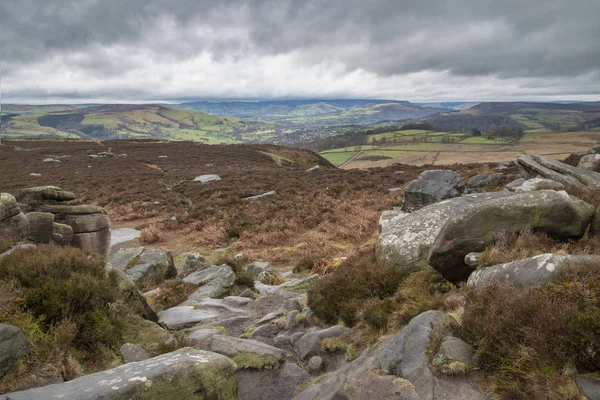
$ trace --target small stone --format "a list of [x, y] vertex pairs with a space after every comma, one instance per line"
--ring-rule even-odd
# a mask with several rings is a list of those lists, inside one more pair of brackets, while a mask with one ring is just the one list
[[307, 366], [307, 369], [311, 372], [316, 372], [320, 370], [322, 368], [323, 364], [323, 359], [318, 356], [314, 356], [309, 359]]
[[297, 299], [293, 298], [289, 298], [284, 302], [283, 307], [285, 310], [290, 311], [296, 310], [298, 311], [302, 311], [302, 307]]
[[152, 356], [148, 352], [138, 345], [129, 343], [125, 343], [125, 344], [121, 346], [120, 351], [121, 354], [125, 363], [143, 361], [150, 358]]
[[217, 181], [221, 180], [220, 176], [213, 174], [204, 174], [206, 175], [201, 175], [194, 178], [194, 181], [198, 182], [205, 183], [213, 181]]

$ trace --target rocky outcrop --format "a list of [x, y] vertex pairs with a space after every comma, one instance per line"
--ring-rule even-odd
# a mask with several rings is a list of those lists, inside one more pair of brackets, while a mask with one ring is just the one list
[[27, 218], [18, 205], [15, 197], [7, 193], [0, 193], [0, 241], [9, 240], [15, 242], [21, 241], [27, 239], [29, 232], [29, 224]]
[[140, 291], [135, 283], [124, 271], [114, 268], [107, 262], [105, 269], [107, 274], [114, 272], [116, 275], [118, 287], [128, 301], [135, 306], [140, 314], [146, 319], [156, 322], [158, 317], [152, 307], [148, 304], [147, 300]]
[[185, 304], [192, 305], [208, 298], [217, 298], [221, 297], [227, 293], [233, 284], [236, 278], [235, 274], [229, 265], [224, 264], [219, 266], [213, 265], [195, 272], [189, 275], [182, 280], [185, 282], [201, 286], [196, 291], [189, 296]]
[[66, 382], [4, 395], [0, 395], [0, 400], [46, 400], [55, 399], [74, 400], [87, 399], [91, 400], [160, 399], [199, 399], [232, 400], [237, 399], [236, 365], [232, 360], [219, 354], [190, 348], [186, 348], [143, 361], [129, 363], [113, 369], [88, 375]]
[[430, 170], [422, 173], [417, 180], [412, 181], [406, 186], [404, 194], [404, 199], [402, 207], [403, 211], [411, 212], [441, 200], [457, 197], [461, 195], [465, 187], [464, 183], [460, 177], [456, 172], [447, 170]]
[[143, 247], [136, 248], [126, 248], [120, 249], [110, 256], [108, 263], [114, 268], [125, 272], [133, 281], [140, 288], [149, 283], [153, 285], [158, 285], [166, 279], [174, 278], [177, 274], [172, 254], [168, 251]]
[[580, 238], [586, 230], [595, 211], [592, 206], [563, 192], [545, 190], [536, 192], [515, 194], [508, 192], [485, 193], [470, 195], [444, 201], [424, 208], [406, 216], [393, 218], [383, 227], [376, 244], [376, 254], [379, 259], [393, 261], [402, 271], [409, 272], [420, 268], [419, 262], [427, 262], [443, 275], [445, 279], [455, 282], [467, 279], [473, 270], [464, 261], [465, 256], [471, 252], [483, 251], [494, 239], [494, 233], [503, 230], [518, 232], [527, 226], [559, 239]]
[[338, 337], [350, 331], [350, 329], [342, 326], [332, 326], [332, 327], [312, 332], [307, 333], [301, 337], [294, 345], [297, 353], [301, 359], [305, 359], [309, 356], [319, 353], [321, 344], [324, 339]]
[[540, 285], [549, 281], [560, 273], [562, 266], [566, 263], [591, 262], [600, 263], [600, 255], [570, 255], [548, 254], [542, 254], [537, 256], [512, 262], [479, 269], [473, 272], [468, 279], [467, 284], [477, 291], [481, 291], [488, 285], [493, 282], [497, 282], [512, 286], [531, 287]]
[[503, 181], [505, 175], [500, 173], [495, 173], [493, 174], [478, 174], [472, 177], [468, 180], [466, 189], [466, 193], [469, 194], [487, 191], [488, 188], [499, 184]]
[[526, 179], [536, 178], [539, 175], [544, 178], [550, 179], [563, 184], [577, 186], [592, 189], [596, 189], [600, 188], [600, 173], [571, 166], [549, 158], [537, 155], [518, 156], [517, 163], [522, 176]]
[[554, 181], [550, 179], [538, 178], [534, 178], [530, 179], [524, 180], [518, 185], [513, 185], [510, 187], [506, 187], [510, 190], [516, 192], [529, 192], [543, 190], [563, 190], [565, 186], [558, 182]]
[[600, 154], [589, 154], [582, 157], [579, 162], [577, 168], [583, 169], [591, 171], [600, 172]]
[[75, 195], [56, 186], [39, 186], [20, 190], [15, 197], [20, 204], [22, 209], [28, 211], [30, 230], [29, 239], [37, 243], [53, 243], [61, 245], [72, 245], [85, 251], [97, 254], [104, 258], [108, 257], [110, 246], [110, 221], [105, 210], [101, 207], [85, 205], [68, 205], [63, 202], [75, 199]]
[[4, 376], [6, 373], [18, 359], [28, 354], [28, 344], [27, 339], [21, 330], [17, 327], [12, 325], [0, 324], [0, 377]]

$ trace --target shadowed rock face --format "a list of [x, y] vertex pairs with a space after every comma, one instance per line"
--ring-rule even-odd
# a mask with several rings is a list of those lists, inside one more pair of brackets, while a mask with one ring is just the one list
[[404, 195], [404, 201], [401, 210], [411, 212], [439, 201], [460, 196], [465, 187], [464, 183], [458, 174], [454, 171], [442, 170], [433, 170], [423, 172], [417, 180], [413, 181], [407, 185]]
[[427, 262], [443, 275], [445, 279], [455, 282], [466, 280], [473, 270], [463, 260], [469, 252], [483, 251], [485, 246], [493, 242], [495, 232], [503, 230], [518, 232], [527, 226], [559, 239], [579, 238], [583, 235], [591, 220], [595, 210], [592, 206], [563, 192], [544, 190], [535, 192], [514, 194], [507, 192], [485, 193], [447, 200], [424, 208], [406, 216], [392, 218], [383, 228], [376, 245], [376, 253], [378, 258], [392, 261], [404, 271], [409, 272], [419, 268], [419, 262]]
[[26, 336], [23, 333], [18, 327], [12, 325], [0, 324], [0, 377], [4, 376], [7, 371], [9, 370], [18, 359], [26, 355], [28, 351], [28, 345]]
[[18, 205], [15, 198], [11, 195], [7, 193], [0, 193], [0, 240], [21, 241], [27, 239], [29, 232], [29, 223], [27, 218]]
[[0, 396], [0, 400], [38, 400], [53, 399], [76, 400], [85, 399], [92, 400], [151, 399], [199, 399], [232, 400], [237, 398], [236, 364], [227, 357], [215, 353], [187, 348], [139, 362], [134, 362], [109, 370], [88, 375], [66, 382]]

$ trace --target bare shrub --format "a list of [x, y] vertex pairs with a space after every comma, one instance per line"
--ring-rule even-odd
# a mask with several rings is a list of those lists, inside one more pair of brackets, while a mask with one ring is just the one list
[[141, 230], [140, 238], [140, 242], [145, 245], [157, 243], [164, 241], [164, 236], [155, 223], [146, 227]]

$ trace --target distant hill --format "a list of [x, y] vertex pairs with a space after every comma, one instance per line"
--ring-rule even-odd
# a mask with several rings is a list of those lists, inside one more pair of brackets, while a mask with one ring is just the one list
[[243, 102], [245, 101], [221, 101], [217, 102], [203, 101], [184, 103], [173, 106], [186, 109], [193, 109], [208, 113], [220, 115], [227, 115], [239, 118], [258, 118], [274, 120], [284, 120], [288, 122], [303, 123], [347, 124], [354, 123], [373, 123], [390, 120], [396, 120], [410, 118], [420, 118], [447, 110], [439, 107], [432, 107], [401, 101], [354, 99], [345, 100], [316, 100], [294, 100]]
[[509, 126], [520, 127], [528, 131], [565, 131], [594, 130], [600, 127], [600, 102], [558, 103], [526, 102], [482, 102], [466, 110], [448, 112], [425, 118], [429, 122], [441, 129], [448, 130], [469, 130], [475, 128], [486, 130], [501, 126]]
[[65, 107], [58, 111], [47, 112], [49, 106], [31, 106], [16, 109], [21, 113], [3, 116], [1, 135], [5, 138], [81, 138], [105, 140], [110, 139], [140, 139], [149, 138], [171, 140], [190, 140], [213, 144], [249, 142], [258, 142], [276, 132], [272, 126], [255, 122], [245, 122], [238, 119], [212, 115], [193, 110], [185, 110], [157, 105], [102, 105], [83, 108]]

